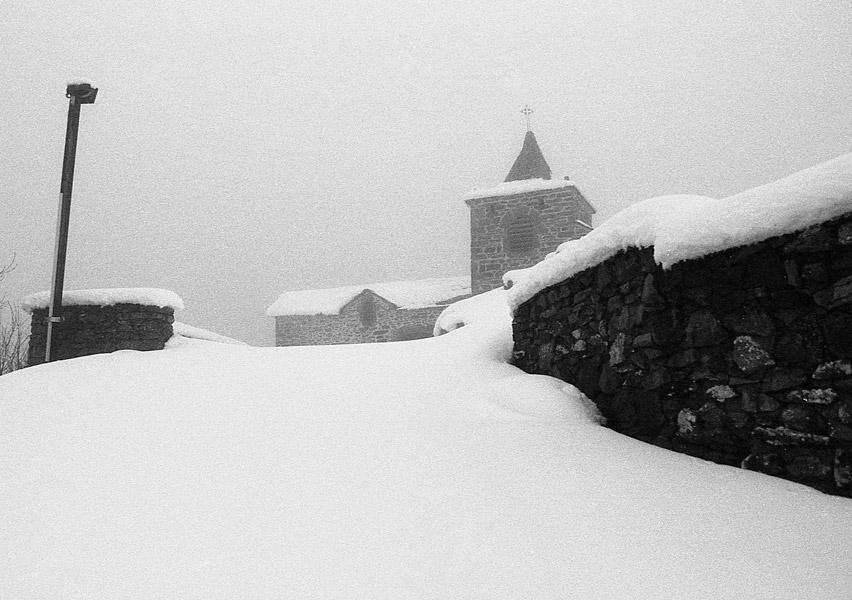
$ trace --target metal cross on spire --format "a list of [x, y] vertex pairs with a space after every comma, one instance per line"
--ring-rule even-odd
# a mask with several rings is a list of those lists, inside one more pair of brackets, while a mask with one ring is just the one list
[[531, 122], [530, 118], [534, 111], [528, 106], [530, 105], [526, 105], [520, 112], [525, 115], [526, 119], [527, 131], [531, 131]]

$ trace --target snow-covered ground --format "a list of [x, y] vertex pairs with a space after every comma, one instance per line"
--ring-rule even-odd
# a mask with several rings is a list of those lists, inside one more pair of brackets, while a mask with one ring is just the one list
[[416, 598], [655, 599], [849, 599], [852, 582], [852, 502], [767, 476], [717, 465], [645, 445], [599, 426], [594, 409], [575, 389], [549, 377], [527, 375], [505, 363], [512, 346], [504, 294], [490, 294], [491, 308], [473, 301], [444, 320], [445, 330], [465, 322], [465, 326], [434, 339], [385, 344], [291, 348], [252, 348], [176, 337], [163, 352], [124, 351], [43, 365], [0, 377], [0, 598], [14, 600], [55, 598], [116, 599]]

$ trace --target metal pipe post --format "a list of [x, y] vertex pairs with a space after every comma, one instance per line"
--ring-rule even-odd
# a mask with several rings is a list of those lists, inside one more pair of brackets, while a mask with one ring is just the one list
[[61, 185], [60, 190], [51, 297], [47, 327], [45, 354], [45, 362], [50, 362], [54, 329], [55, 324], [61, 323], [62, 302], [69, 224], [79, 122], [81, 105], [93, 103], [97, 93], [97, 88], [93, 88], [88, 84], [71, 84], [66, 91], [66, 95], [69, 99], [69, 104]]

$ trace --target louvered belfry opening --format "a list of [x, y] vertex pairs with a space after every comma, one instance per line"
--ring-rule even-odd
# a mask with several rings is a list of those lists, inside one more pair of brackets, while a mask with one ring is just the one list
[[508, 252], [524, 252], [535, 250], [538, 246], [535, 224], [528, 211], [515, 214], [510, 222], [506, 237]]

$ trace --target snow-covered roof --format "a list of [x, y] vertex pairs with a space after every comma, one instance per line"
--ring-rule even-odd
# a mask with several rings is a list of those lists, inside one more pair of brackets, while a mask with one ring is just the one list
[[461, 277], [439, 278], [379, 283], [324, 289], [293, 291], [283, 293], [267, 310], [267, 316], [306, 315], [336, 315], [350, 301], [365, 290], [371, 291], [402, 309], [410, 309], [437, 306], [451, 299], [470, 293], [470, 278], [466, 276]]
[[541, 290], [608, 259], [628, 247], [654, 247], [655, 261], [666, 269], [679, 262], [803, 229], [852, 211], [852, 152], [782, 179], [720, 200], [702, 196], [680, 195], [653, 198], [634, 204], [617, 214], [582, 238], [566, 242], [541, 262], [527, 269], [511, 271], [504, 275], [504, 282], [512, 286], [509, 292], [510, 306], [514, 309]]
[[464, 200], [469, 200], [502, 196], [506, 196], [536, 191], [551, 190], [575, 186], [574, 182], [566, 179], [559, 180], [539, 179], [537, 178], [503, 182], [493, 187], [485, 189], [475, 189], [467, 193], [463, 197]]
[[[66, 306], [75, 305], [108, 306], [122, 303], [161, 307], [170, 307], [176, 310], [184, 309], [184, 303], [178, 295], [168, 290], [157, 288], [107, 288], [105, 289], [70, 290], [63, 291], [62, 305]], [[28, 296], [22, 300], [22, 308], [28, 312], [38, 309], [46, 308], [50, 305], [51, 297], [51, 291], [43, 291]]]

